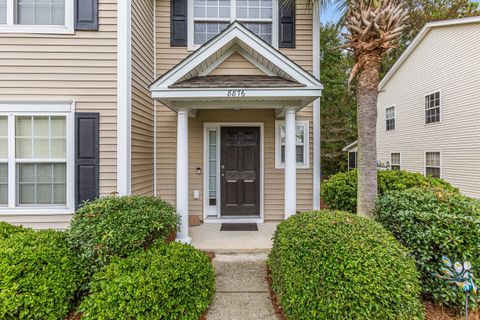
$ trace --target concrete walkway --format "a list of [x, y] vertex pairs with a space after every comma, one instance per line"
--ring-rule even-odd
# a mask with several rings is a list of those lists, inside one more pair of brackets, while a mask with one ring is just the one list
[[216, 282], [217, 288], [217, 292], [213, 302], [206, 316], [207, 320], [253, 320], [257, 319], [278, 320], [270, 300], [269, 287], [266, 278], [266, 261], [267, 255], [263, 253], [257, 253], [255, 254], [218, 254], [213, 261], [217, 277]]

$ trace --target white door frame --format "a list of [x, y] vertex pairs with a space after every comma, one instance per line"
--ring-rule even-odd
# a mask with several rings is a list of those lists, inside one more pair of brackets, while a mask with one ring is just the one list
[[[264, 221], [264, 123], [256, 122], [204, 122], [204, 128], [203, 133], [204, 137], [203, 146], [203, 217], [205, 223], [263, 223]], [[222, 218], [220, 214], [221, 202], [220, 173], [220, 159], [221, 127], [260, 127], [260, 217], [234, 217]], [[209, 206], [208, 197], [208, 131], [213, 128], [217, 129], [217, 187], [217, 195], [216, 216], [208, 216], [208, 208]]]

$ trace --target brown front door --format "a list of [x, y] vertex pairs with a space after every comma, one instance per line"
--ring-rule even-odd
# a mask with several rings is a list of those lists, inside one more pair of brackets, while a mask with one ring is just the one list
[[260, 216], [260, 127], [221, 127], [221, 134], [221, 216]]

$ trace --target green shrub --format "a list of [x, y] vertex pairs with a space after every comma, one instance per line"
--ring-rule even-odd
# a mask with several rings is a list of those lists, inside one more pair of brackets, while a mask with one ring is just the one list
[[211, 263], [206, 255], [190, 246], [173, 242], [169, 244], [158, 243], [148, 250], [132, 255], [125, 259], [116, 259], [107, 267], [94, 275], [90, 293], [81, 304], [80, 309], [84, 314], [83, 319], [115, 319], [197, 320], [208, 307], [213, 297], [215, 289], [215, 274]]
[[0, 221], [0, 241], [4, 240], [18, 233], [23, 232], [33, 232], [33, 230], [24, 228], [20, 226], [16, 226], [5, 222]]
[[405, 249], [379, 224], [371, 220], [343, 212], [313, 211], [298, 214], [281, 223], [275, 232], [273, 246], [267, 262], [271, 272], [273, 290], [277, 295], [286, 315], [290, 320], [305, 319], [355, 319], [386, 320], [390, 319], [401, 320], [423, 319], [423, 307], [419, 300], [418, 273], [415, 268], [415, 263], [406, 253]]
[[103, 266], [108, 264], [112, 257], [126, 257], [135, 252], [146, 248], [158, 239], [166, 239], [168, 235], [177, 229], [178, 217], [173, 206], [158, 198], [146, 196], [126, 196], [124, 197], [104, 197], [92, 202], [85, 203], [75, 214], [71, 223], [68, 239], [71, 246], [78, 254], [79, 261], [87, 271], [87, 277], [91, 275]]
[[[321, 197], [324, 203], [332, 210], [341, 210], [356, 213], [357, 201], [357, 170], [352, 170], [347, 172], [336, 174], [322, 184], [322, 190]], [[454, 187], [444, 180], [431, 177], [426, 177], [419, 173], [414, 173], [401, 170], [378, 170], [378, 188], [379, 196], [390, 190], [404, 190], [416, 187], [428, 189], [439, 189], [447, 192], [458, 193], [458, 189]]]
[[79, 273], [75, 266], [75, 259], [70, 250], [66, 241], [64, 233], [50, 230], [35, 232], [18, 232], [0, 242], [0, 319], [63, 319], [70, 309], [72, 301], [80, 283]]
[[[403, 192], [396, 191], [388, 192], [377, 201], [376, 219], [394, 234], [397, 239], [411, 250], [412, 254], [416, 261], [417, 267], [421, 274], [422, 290], [423, 294], [437, 302], [441, 302], [448, 306], [461, 306], [465, 298], [462, 291], [449, 289], [443, 280], [436, 279], [433, 274], [438, 273], [441, 266], [441, 257], [445, 255], [455, 261], [472, 261], [475, 276], [480, 276], [480, 201], [456, 194], [446, 194], [442, 192], [428, 191], [420, 189], [411, 189]], [[474, 307], [473, 296], [470, 305]]]

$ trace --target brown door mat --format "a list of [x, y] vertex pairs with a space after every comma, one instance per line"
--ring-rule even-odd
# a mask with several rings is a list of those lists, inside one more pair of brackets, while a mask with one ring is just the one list
[[221, 231], [258, 231], [258, 227], [256, 223], [222, 223], [220, 230]]

